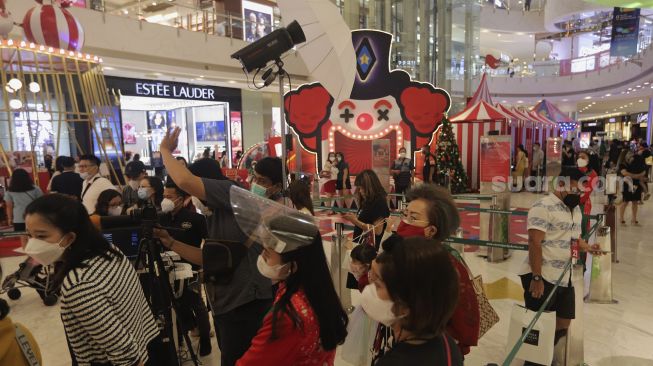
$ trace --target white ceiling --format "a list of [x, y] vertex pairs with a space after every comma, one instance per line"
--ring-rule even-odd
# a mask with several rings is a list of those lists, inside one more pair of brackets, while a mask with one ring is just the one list
[[155, 110], [168, 110], [181, 108], [185, 108], [207, 106], [221, 104], [220, 102], [213, 102], [190, 100], [185, 100], [161, 98], [138, 97], [134, 96], [121, 96], [120, 100], [122, 110], [140, 110], [144, 111]]

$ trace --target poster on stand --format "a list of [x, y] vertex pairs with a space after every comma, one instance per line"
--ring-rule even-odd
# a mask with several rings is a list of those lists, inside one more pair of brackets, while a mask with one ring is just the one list
[[372, 141], [372, 169], [377, 175], [386, 191], [386, 192], [390, 192], [390, 174], [389, 169], [391, 162], [391, 141], [388, 139], [378, 139]]
[[504, 136], [485, 136], [481, 138], [480, 163], [480, 183], [491, 183], [498, 179], [502, 179], [505, 183], [510, 176], [511, 156], [511, 136], [508, 135]]
[[588, 149], [591, 141], [591, 132], [583, 132], [581, 133], [580, 134], [580, 145], [581, 149]]
[[242, 139], [242, 127], [241, 112], [236, 111], [235, 113], [233, 110], [230, 114], [231, 141], [232, 154], [235, 156], [235, 153], [243, 150]]
[[68, 0], [71, 2], [71, 5], [69, 6], [81, 8], [86, 8], [87, 6], [87, 1], [85, 0]]
[[245, 41], [250, 42], [256, 41], [272, 31], [273, 9], [272, 7], [264, 5], [251, 1], [243, 0], [242, 3], [244, 26], [245, 31], [244, 34]]
[[136, 128], [135, 124], [128, 122], [127, 122], [123, 124], [123, 132], [124, 144], [128, 145], [132, 145], [137, 144], [136, 133]]

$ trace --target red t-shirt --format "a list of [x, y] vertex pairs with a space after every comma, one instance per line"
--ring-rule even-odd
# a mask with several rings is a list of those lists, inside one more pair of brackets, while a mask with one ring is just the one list
[[[269, 340], [272, 332], [272, 310], [265, 316], [263, 323], [247, 352], [237, 362], [237, 366], [263, 366], [267, 365], [274, 366], [278, 365], [299, 366], [316, 366], [333, 365], [336, 350], [326, 351], [321, 347], [319, 322], [313, 311], [303, 290], [299, 290], [291, 298], [291, 304], [301, 320], [301, 327], [295, 327], [290, 317], [282, 312], [278, 312], [277, 327], [277, 339]], [[285, 284], [281, 283], [276, 295], [275, 305], [285, 291]]]

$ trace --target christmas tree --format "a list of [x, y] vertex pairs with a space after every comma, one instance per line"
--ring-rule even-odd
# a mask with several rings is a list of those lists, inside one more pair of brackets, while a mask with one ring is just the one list
[[454, 194], [465, 192], [467, 191], [468, 183], [467, 175], [461, 161], [456, 138], [453, 132], [451, 123], [446, 116], [442, 122], [440, 129], [435, 156], [436, 156], [436, 169], [437, 179], [439, 183], [445, 186], [450, 185], [450, 191]]

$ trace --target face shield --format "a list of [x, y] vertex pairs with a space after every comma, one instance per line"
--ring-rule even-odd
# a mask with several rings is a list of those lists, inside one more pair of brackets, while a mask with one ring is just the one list
[[319, 231], [312, 216], [310, 216], [266, 198], [261, 197], [239, 187], [233, 186], [230, 190], [230, 198], [233, 212], [239, 227], [245, 234], [264, 246], [278, 253], [287, 253], [311, 244]]

